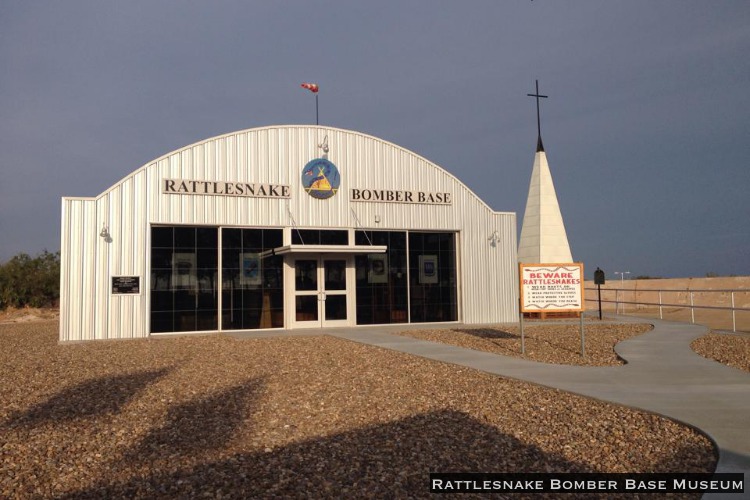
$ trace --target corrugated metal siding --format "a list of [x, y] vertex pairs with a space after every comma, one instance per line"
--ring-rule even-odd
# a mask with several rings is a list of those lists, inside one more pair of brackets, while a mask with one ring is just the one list
[[[280, 126], [241, 131], [194, 144], [155, 160], [128, 176], [96, 199], [63, 199], [60, 340], [148, 337], [148, 293], [150, 289], [150, 224], [185, 224], [227, 226], [292, 226], [292, 216], [299, 227], [357, 227], [353, 211], [365, 228], [380, 229], [451, 230], [459, 232], [459, 275], [461, 320], [467, 323], [504, 322], [516, 320], [517, 302], [516, 234], [515, 213], [495, 213], [453, 175], [415, 154], [383, 140], [355, 132], [316, 126]], [[284, 184], [292, 187], [290, 200], [212, 196], [161, 194], [163, 178]], [[327, 201], [311, 198], [301, 187], [301, 170], [308, 161], [322, 156], [320, 145], [326, 136], [330, 150], [327, 158], [337, 166], [341, 175], [340, 191]], [[349, 202], [350, 188], [405, 190], [452, 193], [452, 206]], [[132, 275], [142, 277], [140, 295], [110, 295], [111, 276]], [[103, 225], [108, 225], [112, 241], [107, 242], [98, 235]], [[497, 246], [491, 247], [490, 238], [496, 230], [499, 236]], [[376, 214], [382, 222], [374, 223]]]

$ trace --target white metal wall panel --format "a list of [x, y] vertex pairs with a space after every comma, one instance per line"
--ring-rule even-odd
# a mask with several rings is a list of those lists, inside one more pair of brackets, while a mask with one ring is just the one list
[[[376, 230], [448, 230], [458, 232], [459, 249], [460, 319], [467, 323], [515, 321], [517, 306], [516, 231], [515, 213], [496, 213], [451, 174], [414, 153], [382, 140], [352, 131], [317, 126], [280, 126], [240, 131], [193, 144], [146, 164], [94, 200], [63, 199], [61, 294], [61, 341], [97, 338], [132, 338], [148, 336], [150, 233], [151, 224], [290, 227], [295, 221], [298, 227], [358, 227], [354, 213], [364, 227]], [[289, 200], [222, 196], [162, 194], [162, 180], [168, 178], [290, 185], [291, 196]], [[301, 170], [307, 162], [324, 155], [319, 146], [327, 136], [328, 156], [341, 173], [340, 192], [325, 201], [310, 197], [301, 187]], [[350, 202], [350, 188], [442, 192], [452, 193], [451, 206], [360, 202]], [[141, 276], [140, 295], [111, 295], [111, 277], [120, 275]], [[108, 225], [112, 241], [107, 243], [99, 235], [102, 225]], [[497, 246], [491, 246], [492, 233], [498, 232]]]

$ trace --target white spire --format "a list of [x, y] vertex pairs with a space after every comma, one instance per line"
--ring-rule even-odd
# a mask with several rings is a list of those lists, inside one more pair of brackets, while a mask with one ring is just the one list
[[545, 152], [542, 147], [538, 146], [535, 156], [528, 197], [523, 221], [518, 251], [518, 262], [523, 263], [568, 263], [573, 262], [572, 256]]

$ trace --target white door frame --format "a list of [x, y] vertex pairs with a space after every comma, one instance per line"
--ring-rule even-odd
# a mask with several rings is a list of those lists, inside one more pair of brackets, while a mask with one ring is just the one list
[[[290, 291], [287, 295], [289, 299], [287, 303], [289, 308], [288, 324], [291, 329], [304, 328], [316, 328], [342, 326], [350, 326], [356, 324], [355, 317], [356, 312], [355, 301], [355, 272], [353, 255], [343, 254], [295, 253], [287, 256], [286, 262], [288, 271], [286, 289]], [[345, 288], [341, 290], [326, 290], [326, 263], [332, 261], [344, 261], [344, 277]], [[346, 319], [326, 320], [326, 301], [332, 296], [345, 297], [346, 303]], [[303, 287], [308, 289], [298, 290], [297, 273], [297, 261], [310, 261], [315, 263], [314, 276], [307, 276], [308, 284]], [[314, 300], [318, 306], [308, 319], [297, 319], [297, 297], [304, 298], [308, 301], [308, 306]]]

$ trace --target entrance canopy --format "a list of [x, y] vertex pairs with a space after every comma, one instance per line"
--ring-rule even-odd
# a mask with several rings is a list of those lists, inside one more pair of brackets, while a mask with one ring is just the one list
[[388, 247], [384, 245], [374, 245], [370, 246], [358, 245], [314, 245], [292, 244], [273, 248], [273, 255], [279, 255], [303, 253], [347, 254], [362, 254], [385, 253]]

